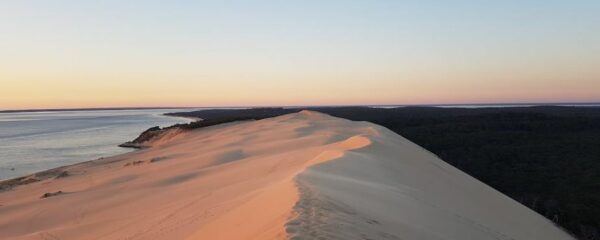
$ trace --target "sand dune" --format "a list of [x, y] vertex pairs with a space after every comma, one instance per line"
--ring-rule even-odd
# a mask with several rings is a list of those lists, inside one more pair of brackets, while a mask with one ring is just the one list
[[0, 192], [0, 239], [339, 239], [572, 239], [568, 235], [534, 212], [443, 162], [430, 153], [388, 130], [370, 123], [349, 121], [313, 112], [305, 112], [257, 121], [225, 124], [191, 131], [174, 131], [148, 143], [150, 148], [122, 155], [61, 168], [61, 177], [48, 177]]

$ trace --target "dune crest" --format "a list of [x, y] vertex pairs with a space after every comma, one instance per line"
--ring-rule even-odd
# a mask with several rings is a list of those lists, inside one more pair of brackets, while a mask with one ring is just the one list
[[[69, 177], [44, 179], [0, 193], [0, 238], [29, 239], [41, 239], [52, 237], [63, 239], [257, 239], [287, 239], [285, 224], [295, 216], [293, 208], [299, 197], [294, 177], [309, 166], [343, 156], [345, 151], [365, 146], [370, 142], [359, 129], [352, 130], [355, 123], [329, 117], [323, 114], [306, 111], [270, 119], [216, 126], [190, 131], [169, 130], [146, 142], [145, 149], [126, 154], [61, 168]], [[60, 191], [69, 193], [41, 199], [44, 194]]]
[[0, 239], [319, 239], [571, 239], [567, 235], [538, 215], [445, 163], [428, 152], [386, 129], [366, 122], [355, 122], [309, 111], [301, 112], [263, 120], [220, 125], [185, 132], [170, 132], [149, 142], [149, 148], [122, 155], [64, 167], [59, 170], [69, 173], [59, 178], [47, 178], [0, 192]]

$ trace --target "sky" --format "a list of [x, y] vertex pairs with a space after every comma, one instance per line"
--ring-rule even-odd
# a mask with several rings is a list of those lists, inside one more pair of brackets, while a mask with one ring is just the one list
[[351, 0], [259, 1], [124, 1], [0, 0], [0, 109], [183, 106], [259, 106], [417, 104], [508, 103], [555, 102], [600, 102], [600, 1], [571, 1], [557, 0], [535, 1], [486, 1], [482, 0], [430, 1], [357, 1]]

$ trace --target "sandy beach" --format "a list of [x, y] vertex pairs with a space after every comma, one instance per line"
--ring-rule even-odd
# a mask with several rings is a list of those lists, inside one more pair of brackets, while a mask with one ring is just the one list
[[256, 121], [236, 122], [187, 131], [172, 129], [146, 143], [143, 149], [122, 155], [90, 161], [36, 174], [19, 179], [17, 184], [4, 184], [4, 190], [0, 191], [0, 239], [433, 239], [548, 239], [574, 239], [547, 219], [442, 161], [429, 152], [387, 129], [368, 122], [355, 122], [309, 111]]

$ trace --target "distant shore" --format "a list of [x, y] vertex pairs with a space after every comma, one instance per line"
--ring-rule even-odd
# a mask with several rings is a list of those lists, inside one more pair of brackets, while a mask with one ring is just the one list
[[122, 108], [62, 108], [40, 109], [27, 109], [5, 110], [0, 110], [0, 113], [9, 113], [30, 112], [56, 112], [79, 111], [95, 111], [118, 110], [147, 110], [170, 109], [198, 109], [191, 107], [124, 107]]
[[37, 109], [16, 109], [0, 110], [0, 113], [29, 112], [44, 112], [67, 111], [92, 111], [115, 110], [141, 110], [164, 109], [242, 109], [265, 108], [303, 108], [326, 107], [380, 107], [384, 108], [389, 107], [452, 107], [456, 108], [487, 107], [520, 107], [543, 106], [562, 106], [585, 107], [600, 107], [600, 102], [536, 102], [530, 103], [468, 103], [446, 104], [392, 104], [340, 105], [324, 105], [320, 106], [300, 105], [278, 106], [232, 106], [210, 107], [122, 107], [90, 108], [59, 108]]

